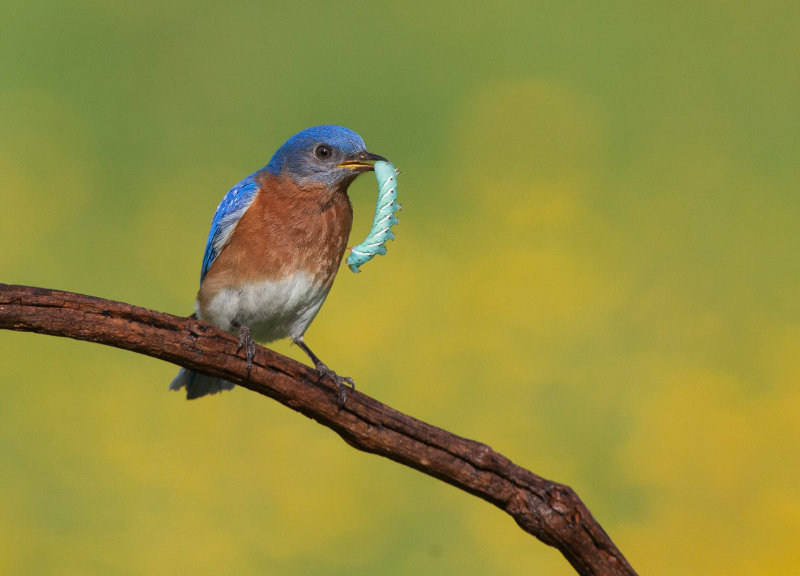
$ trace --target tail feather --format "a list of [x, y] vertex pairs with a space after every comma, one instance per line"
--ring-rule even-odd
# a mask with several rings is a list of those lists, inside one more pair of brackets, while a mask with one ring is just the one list
[[188, 399], [193, 399], [206, 395], [218, 393], [224, 390], [230, 390], [234, 388], [235, 384], [225, 380], [218, 378], [201, 374], [182, 368], [169, 387], [170, 390], [179, 390], [185, 386]]

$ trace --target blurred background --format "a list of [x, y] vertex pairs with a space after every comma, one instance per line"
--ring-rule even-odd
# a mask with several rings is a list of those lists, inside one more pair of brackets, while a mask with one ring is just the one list
[[[0, 8], [0, 281], [72, 290], [178, 314], [191, 313], [210, 219], [221, 197], [238, 180], [264, 165], [288, 136], [315, 123], [346, 124], [401, 169], [398, 238], [356, 277], [344, 267], [306, 340], [337, 372], [354, 377], [360, 390], [414, 416], [492, 446], [522, 466], [574, 488], [641, 574], [788, 574], [800, 564], [800, 294], [800, 219], [799, 4], [560, 2], [439, 3], [111, 2], [6, 2]], [[0, 337], [0, 573], [12, 575], [85, 574], [574, 574], [560, 554], [519, 530], [510, 517], [482, 501], [397, 464], [353, 450], [327, 429], [245, 389], [191, 402], [166, 390], [178, 367], [151, 358], [67, 339], [2, 331]], [[365, 237], [375, 208], [376, 180], [366, 175], [350, 188], [356, 216], [352, 245]], [[281, 341], [274, 348], [306, 362], [303, 353]]]

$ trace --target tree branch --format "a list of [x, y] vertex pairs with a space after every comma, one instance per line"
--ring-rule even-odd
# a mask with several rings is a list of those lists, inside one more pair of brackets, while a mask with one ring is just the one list
[[31, 287], [0, 284], [0, 328], [41, 333], [106, 344], [159, 358], [202, 373], [224, 378], [252, 391], [268, 396], [334, 430], [350, 445], [360, 450], [381, 455], [453, 485], [493, 504], [510, 514], [521, 528], [547, 544], [556, 547], [581, 575], [636, 575], [633, 569], [571, 488], [540, 477], [518, 466], [486, 445], [460, 437], [399, 412], [357, 391], [349, 394], [345, 407], [338, 408], [336, 388], [326, 380], [321, 381], [315, 370], [265, 348], [258, 346], [249, 379], [244, 356], [237, 351], [238, 339], [204, 322], [149, 310], [127, 304], [74, 293]]

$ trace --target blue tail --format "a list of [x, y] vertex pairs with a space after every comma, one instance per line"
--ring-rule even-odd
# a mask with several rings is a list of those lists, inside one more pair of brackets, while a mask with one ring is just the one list
[[201, 374], [182, 368], [169, 387], [170, 390], [179, 390], [185, 386], [187, 394], [187, 399], [192, 399], [201, 397], [205, 395], [214, 394], [218, 393], [224, 390], [230, 390], [234, 388], [235, 384], [222, 379]]

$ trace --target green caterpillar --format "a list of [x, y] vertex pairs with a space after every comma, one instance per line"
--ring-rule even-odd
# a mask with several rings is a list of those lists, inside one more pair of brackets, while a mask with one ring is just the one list
[[378, 183], [378, 197], [375, 215], [372, 226], [366, 239], [358, 245], [352, 248], [347, 260], [347, 264], [353, 273], [360, 272], [359, 267], [370, 260], [376, 255], [385, 255], [387, 251], [385, 242], [396, 237], [391, 230], [392, 226], [398, 223], [398, 219], [394, 216], [395, 212], [401, 209], [401, 205], [396, 202], [397, 194], [397, 182], [396, 177], [398, 172], [390, 162], [377, 161], [373, 166]]

